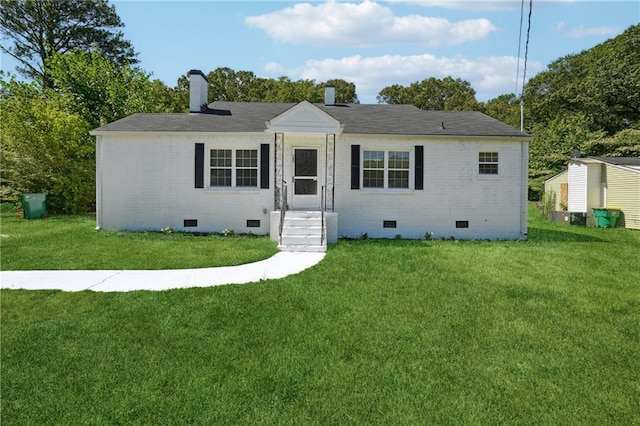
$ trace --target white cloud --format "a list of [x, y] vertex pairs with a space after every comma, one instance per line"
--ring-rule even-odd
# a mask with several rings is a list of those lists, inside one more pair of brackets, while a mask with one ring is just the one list
[[[469, 11], [473, 12], [488, 11], [521, 10], [522, 2], [514, 0], [386, 0], [387, 2], [392, 3], [415, 5], [427, 7], [437, 7], [445, 9], [452, 9]], [[536, 0], [536, 4], [547, 4], [556, 5], [560, 3], [572, 3], [599, 2], [603, 0]], [[528, 10], [529, 6], [529, 2], [525, 2], [524, 9]]]
[[280, 74], [284, 72], [285, 71], [284, 67], [279, 64], [276, 62], [269, 62], [265, 65], [265, 69], [268, 73], [273, 74]]
[[[336, 59], [308, 60], [303, 67], [293, 70], [288, 70], [287, 74], [296, 79], [313, 79], [319, 82], [334, 78], [338, 78], [353, 82], [356, 86], [358, 96], [362, 103], [375, 103], [377, 94], [384, 88], [393, 84], [407, 85], [430, 77], [441, 78], [448, 76], [468, 81], [476, 91], [478, 100], [486, 101], [497, 96], [515, 91], [517, 58], [510, 56], [494, 56], [471, 59], [463, 57], [440, 57], [430, 54], [408, 56], [388, 55], [373, 57], [365, 57], [357, 55]], [[531, 77], [545, 68], [542, 64], [530, 61], [528, 64], [527, 75]], [[521, 75], [518, 86], [521, 86]]]
[[513, 0], [494, 0], [490, 1], [484, 0], [466, 0], [462, 1], [450, 0], [386, 0], [391, 3], [399, 3], [423, 6], [426, 7], [438, 7], [448, 9], [454, 9], [472, 11], [488, 11], [511, 10], [520, 8], [520, 4]]
[[565, 22], [560, 22], [557, 26], [557, 31], [565, 37], [570, 38], [576, 38], [574, 39], [596, 36], [611, 36], [619, 34], [622, 30], [620, 28], [613, 26], [589, 27], [585, 27], [584, 25], [576, 26], [578, 27], [567, 28]]
[[245, 23], [250, 26], [264, 30], [268, 36], [280, 42], [317, 45], [366, 46], [389, 43], [420, 44], [434, 46], [445, 44], [452, 45], [485, 38], [497, 30], [491, 22], [485, 18], [451, 22], [445, 18], [414, 15], [398, 17], [388, 8], [371, 1], [359, 3], [326, 2], [315, 5], [307, 3], [300, 3], [272, 13], [245, 18]]

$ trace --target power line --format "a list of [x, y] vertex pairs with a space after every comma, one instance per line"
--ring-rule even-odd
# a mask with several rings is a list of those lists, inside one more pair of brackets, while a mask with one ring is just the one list
[[[531, 24], [532, 6], [533, 0], [529, 0], [529, 4], [528, 23], [526, 36], [525, 51], [523, 69], [522, 89], [520, 93], [520, 130], [524, 132], [524, 93], [526, 78], [526, 73], [528, 54], [528, 50], [530, 34]], [[516, 87], [515, 91], [517, 96], [520, 59], [520, 53], [522, 29], [523, 20], [524, 0], [521, 0], [521, 11], [520, 28], [518, 50], [518, 58], [516, 82]]]
[[518, 90], [519, 70], [520, 62], [521, 46], [522, 32], [523, 20], [524, 0], [522, 0], [521, 3], [520, 24], [519, 33], [518, 49], [517, 60], [517, 67], [516, 74], [515, 89], [514, 93], [517, 98]]
[[529, 0], [529, 4], [528, 25], [527, 30], [525, 47], [524, 66], [522, 88], [521, 94], [523, 95], [525, 86], [526, 76], [527, 62], [529, 42], [531, 25], [532, 6], [533, 0]]

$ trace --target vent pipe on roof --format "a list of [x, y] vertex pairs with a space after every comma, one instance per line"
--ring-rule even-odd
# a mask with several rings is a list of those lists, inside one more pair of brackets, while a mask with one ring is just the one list
[[326, 85], [328, 86], [325, 86], [325, 105], [330, 106], [336, 105], [335, 104], [335, 87], [330, 85]]
[[208, 82], [203, 72], [199, 70], [190, 70], [188, 73], [190, 80], [190, 113], [199, 113], [206, 110], [208, 101]]

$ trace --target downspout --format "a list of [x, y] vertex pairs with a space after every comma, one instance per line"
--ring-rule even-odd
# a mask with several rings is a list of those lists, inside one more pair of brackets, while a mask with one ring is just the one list
[[102, 228], [102, 205], [103, 207], [102, 198], [102, 169], [101, 165], [102, 153], [101, 154], [102, 146], [102, 136], [96, 136], [96, 227], [96, 231], [100, 231]]
[[334, 212], [335, 210], [335, 185], [336, 155], [336, 135], [335, 132], [332, 136], [332, 148], [333, 152], [332, 171], [332, 177], [331, 198], [331, 211]]
[[527, 141], [522, 141], [521, 146], [521, 207], [520, 228], [521, 238], [526, 241], [528, 237], [528, 145], [529, 145]]

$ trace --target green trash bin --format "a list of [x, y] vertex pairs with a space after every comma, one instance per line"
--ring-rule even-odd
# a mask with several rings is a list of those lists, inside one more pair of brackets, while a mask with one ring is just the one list
[[46, 217], [46, 194], [42, 193], [34, 193], [30, 194], [20, 194], [19, 199], [22, 205], [23, 210], [25, 219], [37, 219]]
[[603, 228], [612, 228], [616, 226], [618, 217], [620, 216], [620, 210], [613, 208], [593, 208], [593, 212], [595, 221], [595, 226]]

